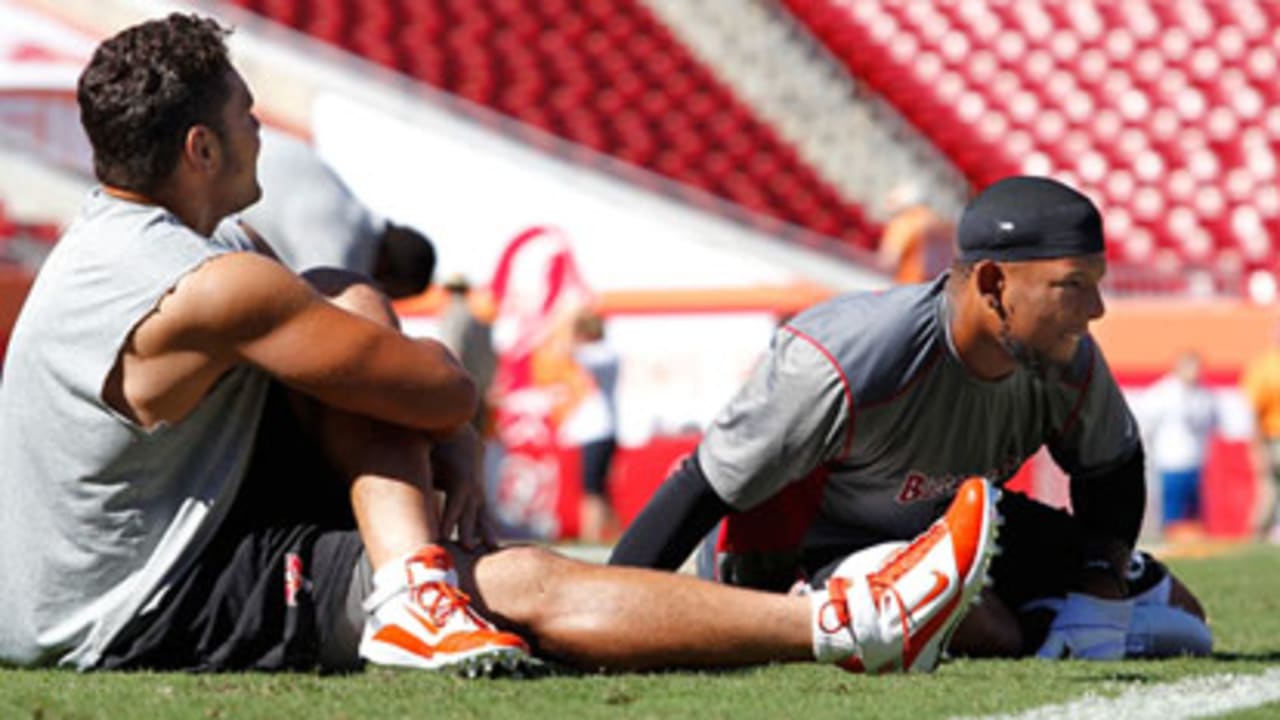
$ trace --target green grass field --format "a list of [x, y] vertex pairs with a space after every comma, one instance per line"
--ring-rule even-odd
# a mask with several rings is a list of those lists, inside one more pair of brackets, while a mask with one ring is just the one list
[[[1168, 561], [1205, 602], [1214, 630], [1218, 652], [1208, 659], [1107, 663], [1023, 661], [954, 661], [928, 676], [855, 677], [829, 667], [812, 665], [769, 666], [745, 671], [551, 677], [534, 680], [467, 680], [412, 672], [374, 671], [344, 678], [300, 674], [263, 675], [79, 674], [73, 672], [0, 670], [0, 718], [511, 718], [682, 717], [715, 718], [931, 718], [1016, 713], [1043, 705], [1074, 700], [1087, 694], [1106, 696], [1198, 675], [1255, 674], [1280, 665], [1280, 548], [1248, 547], [1213, 558]], [[1280, 701], [1233, 713], [1229, 717], [1280, 718]]]

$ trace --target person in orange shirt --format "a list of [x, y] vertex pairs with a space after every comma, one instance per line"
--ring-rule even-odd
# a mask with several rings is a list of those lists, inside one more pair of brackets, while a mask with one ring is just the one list
[[931, 280], [948, 267], [954, 255], [952, 226], [929, 207], [921, 204], [915, 204], [896, 213], [885, 226], [879, 246], [879, 255], [885, 265], [893, 269], [895, 282], [899, 284], [913, 284]]
[[1271, 542], [1280, 543], [1280, 456], [1280, 322], [1278, 320], [1272, 346], [1250, 361], [1245, 370], [1242, 381], [1243, 390], [1254, 411], [1256, 429], [1253, 450], [1254, 463], [1259, 481], [1260, 501], [1257, 506], [1259, 511], [1256, 519], [1260, 533], [1265, 534]]

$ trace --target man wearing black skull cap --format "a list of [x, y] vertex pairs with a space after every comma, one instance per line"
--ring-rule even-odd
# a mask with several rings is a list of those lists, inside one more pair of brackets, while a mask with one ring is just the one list
[[776, 590], [821, 586], [832, 562], [855, 548], [912, 537], [934, 520], [966, 477], [981, 476], [1002, 485], [1043, 446], [1070, 478], [1071, 512], [1056, 509], [1008, 491], [999, 506], [1005, 522], [990, 586], [950, 640], [953, 654], [1107, 658], [1208, 652], [1212, 641], [1196, 597], [1156, 562], [1134, 550], [1145, 505], [1142, 445], [1134, 419], [1088, 327], [1105, 313], [1099, 288], [1107, 266], [1101, 216], [1089, 198], [1048, 178], [1017, 176], [990, 185], [968, 204], [958, 224], [956, 262], [933, 282], [838, 297], [797, 315], [775, 334], [769, 356], [707, 430], [697, 450], [670, 476], [616, 547], [612, 563], [673, 568], [724, 518], [709, 573], [725, 582]]

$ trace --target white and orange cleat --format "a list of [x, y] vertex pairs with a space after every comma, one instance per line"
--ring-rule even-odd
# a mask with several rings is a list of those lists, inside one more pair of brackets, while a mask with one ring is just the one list
[[363, 605], [367, 615], [359, 652], [361, 658], [375, 664], [430, 670], [456, 671], [472, 677], [500, 670], [519, 672], [522, 666], [532, 662], [526, 643], [515, 634], [498, 630], [470, 607], [469, 597], [459, 589], [450, 557], [442, 547], [426, 546], [403, 561], [403, 580], [383, 571], [375, 575], [375, 588]]
[[819, 660], [833, 660], [845, 669], [855, 672], [931, 671], [936, 666], [948, 639], [987, 581], [987, 569], [995, 553], [999, 519], [996, 504], [1000, 493], [987, 480], [973, 477], [962, 484], [946, 514], [913, 541], [884, 543], [853, 554], [839, 565], [823, 590], [814, 595], [815, 651]]

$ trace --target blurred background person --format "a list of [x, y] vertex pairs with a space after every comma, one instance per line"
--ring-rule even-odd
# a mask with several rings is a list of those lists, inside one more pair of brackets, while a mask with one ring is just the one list
[[893, 274], [895, 283], [906, 284], [923, 282], [935, 277], [949, 266], [954, 256], [954, 226], [920, 199], [918, 187], [911, 183], [897, 185], [884, 201], [891, 217], [883, 228], [878, 247], [880, 262]]
[[446, 279], [443, 286], [447, 293], [448, 299], [440, 316], [439, 331], [441, 342], [452, 351], [475, 381], [480, 398], [473, 424], [483, 438], [491, 434], [491, 414], [493, 403], [490, 396], [498, 361], [493, 345], [491, 325], [480, 318], [472, 307], [469, 299], [470, 283], [465, 275], [454, 273]]
[[1271, 346], [1248, 362], [1242, 377], [1242, 388], [1253, 410], [1255, 425], [1252, 453], [1259, 489], [1256, 520], [1259, 533], [1274, 543], [1280, 543], [1280, 477], [1280, 322], [1276, 322]]
[[567, 233], [555, 226], [537, 225], [525, 228], [512, 237], [502, 251], [490, 283], [496, 310], [493, 326], [494, 345], [498, 354], [498, 369], [494, 381], [494, 430], [500, 457], [492, 457], [491, 503], [501, 532], [508, 537], [547, 539], [578, 536], [578, 475], [568, 457], [563, 426], [596, 390], [590, 375], [573, 358], [573, 323], [583, 309], [596, 303], [596, 295], [583, 276]]
[[608, 479], [616, 450], [617, 420], [616, 393], [620, 364], [619, 353], [606, 339], [604, 318], [594, 309], [587, 308], [575, 320], [573, 330], [573, 358], [594, 380], [595, 392], [580, 405], [561, 430], [561, 435], [580, 448], [583, 492], [580, 507], [580, 537], [583, 541], [596, 543], [613, 540], [620, 529], [609, 498]]
[[356, 271], [373, 278], [393, 300], [422, 293], [430, 283], [437, 262], [431, 241], [418, 231], [376, 216], [350, 189], [310, 145], [285, 133], [263, 130], [257, 171], [263, 191], [263, 198], [240, 217], [257, 231], [285, 264], [297, 272], [320, 266], [335, 267]]
[[1196, 353], [1188, 351], [1179, 355], [1170, 371], [1139, 396], [1136, 403], [1136, 415], [1149, 447], [1152, 466], [1158, 478], [1162, 532], [1170, 539], [1194, 539], [1202, 534], [1202, 480], [1210, 442], [1218, 426], [1218, 415], [1212, 391], [1201, 382], [1201, 360]]

